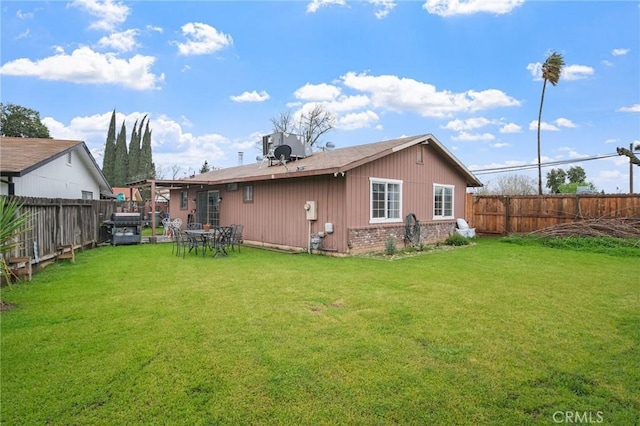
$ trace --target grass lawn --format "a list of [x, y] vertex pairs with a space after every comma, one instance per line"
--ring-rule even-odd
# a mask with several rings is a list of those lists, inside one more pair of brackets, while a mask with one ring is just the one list
[[509, 244], [497, 239], [479, 239], [475, 245], [389, 261], [363, 257], [341, 258], [277, 253], [247, 248], [226, 258], [188, 256], [176, 258], [167, 244], [107, 247], [77, 253], [75, 264], [60, 262], [35, 275], [33, 281], [2, 289], [2, 300], [18, 306], [1, 314], [1, 423], [6, 425], [253, 424], [386, 424], [501, 425], [552, 424], [568, 415], [612, 425], [636, 425], [640, 416], [640, 286], [638, 257], [571, 251], [532, 245]]

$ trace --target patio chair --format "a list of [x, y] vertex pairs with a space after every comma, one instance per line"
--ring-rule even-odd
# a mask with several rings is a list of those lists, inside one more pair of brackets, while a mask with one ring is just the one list
[[231, 226], [232, 228], [232, 232], [230, 244], [233, 251], [235, 251], [235, 247], [237, 246], [238, 248], [238, 252], [240, 252], [240, 245], [243, 241], [243, 230], [244, 226], [241, 224], [235, 224]]
[[189, 230], [202, 230], [203, 228], [203, 227], [202, 223], [192, 222], [188, 223], [187, 224], [186, 229]]
[[168, 218], [163, 218], [162, 220], [163, 232], [163, 236], [168, 236], [171, 225], [171, 220]]
[[471, 228], [468, 224], [465, 219], [461, 218], [460, 218], [456, 220], [456, 232], [461, 235], [468, 238], [472, 238], [475, 237], [475, 228]]
[[181, 230], [171, 225], [169, 229], [173, 243], [172, 248], [172, 253], [179, 257], [180, 251], [185, 245], [185, 239], [183, 234]]
[[213, 256], [214, 257], [220, 254], [221, 255], [228, 255], [226, 248], [231, 244], [231, 240], [233, 228], [229, 226], [223, 226], [218, 228], [216, 233], [212, 240], [213, 244], [212, 249], [216, 250]]
[[173, 226], [179, 229], [181, 229], [182, 225], [182, 219], [178, 218], [174, 218], [172, 222]]

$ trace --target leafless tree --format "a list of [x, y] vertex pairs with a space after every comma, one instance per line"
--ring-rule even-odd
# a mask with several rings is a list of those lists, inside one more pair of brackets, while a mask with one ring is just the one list
[[291, 111], [280, 112], [279, 116], [271, 118], [271, 122], [273, 126], [273, 132], [275, 133], [279, 132], [288, 133], [293, 133], [294, 125]]
[[333, 114], [320, 104], [315, 104], [314, 108], [306, 112], [301, 112], [298, 123], [295, 122], [293, 115], [290, 111], [280, 113], [278, 116], [271, 119], [274, 132], [283, 132], [301, 135], [309, 145], [313, 146], [317, 143], [321, 136], [334, 128], [335, 118]]
[[489, 183], [487, 186], [480, 189], [479, 194], [484, 195], [535, 195], [537, 191], [535, 179], [525, 175], [506, 175], [498, 178], [494, 181]]

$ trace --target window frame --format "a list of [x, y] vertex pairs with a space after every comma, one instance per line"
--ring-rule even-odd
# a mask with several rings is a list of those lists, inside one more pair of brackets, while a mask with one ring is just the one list
[[[449, 220], [455, 218], [455, 185], [433, 183], [433, 220]], [[446, 193], [443, 193], [443, 198], [441, 210], [440, 214], [437, 214], [437, 202], [436, 198], [438, 195], [438, 188], [442, 188], [443, 191], [450, 190], [451, 192], [450, 207], [451, 211], [451, 215], [446, 215]]]
[[188, 190], [181, 190], [180, 194], [181, 196], [180, 205], [180, 209], [183, 210], [187, 210], [188, 208]]
[[248, 184], [250, 185], [244, 185], [242, 190], [243, 192], [243, 203], [248, 204], [250, 204], [254, 202], [254, 188], [253, 184]]
[[[403, 181], [401, 180], [384, 178], [370, 177], [369, 180], [369, 223], [402, 223], [402, 210], [403, 204], [402, 200], [403, 186]], [[385, 184], [384, 199], [385, 204], [384, 209], [384, 217], [374, 217], [374, 184]], [[398, 217], [389, 217], [390, 210], [389, 201], [389, 184], [394, 185], [398, 185], [398, 204], [397, 211]]]

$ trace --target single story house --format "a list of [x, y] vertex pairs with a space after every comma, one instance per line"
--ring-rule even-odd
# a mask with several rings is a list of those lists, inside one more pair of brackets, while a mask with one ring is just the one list
[[244, 224], [244, 242], [255, 245], [297, 250], [315, 250], [341, 254], [352, 254], [383, 249], [389, 237], [402, 245], [409, 224], [419, 223], [420, 241], [429, 242], [441, 241], [454, 232], [456, 219], [464, 217], [467, 188], [483, 185], [432, 133], [380, 142], [318, 152], [287, 161], [283, 156], [273, 156], [262, 162], [212, 171], [181, 180], [143, 182], [155, 191], [158, 187], [171, 188], [170, 209], [172, 218], [218, 225]]
[[30, 197], [76, 199], [89, 199], [112, 198], [112, 189], [94, 158], [83, 141], [63, 140], [40, 138], [30, 138], [0, 137], [0, 195], [12, 195]]

